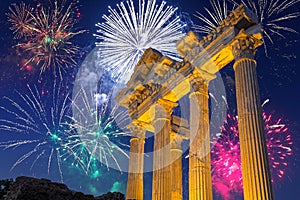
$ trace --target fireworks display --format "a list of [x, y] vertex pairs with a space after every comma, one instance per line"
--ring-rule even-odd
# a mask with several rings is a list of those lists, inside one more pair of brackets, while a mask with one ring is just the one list
[[[26, 175], [30, 172], [32, 176], [66, 181], [66, 176], [74, 182], [78, 190], [89, 187], [93, 194], [98, 195], [110, 185], [105, 183], [105, 188], [98, 187], [99, 182], [114, 182], [110, 191], [120, 191], [121, 186], [125, 186], [127, 173], [118, 180], [116, 174], [120, 172], [128, 172], [129, 147], [131, 134], [126, 127], [131, 121], [127, 109], [120, 107], [114, 99], [130, 78], [136, 65], [146, 49], [152, 48], [177, 61], [181, 60], [177, 54], [176, 43], [184, 36], [190, 22], [189, 16], [163, 1], [151, 0], [129, 0], [121, 2], [114, 7], [108, 7], [107, 14], [102, 14], [102, 21], [96, 24], [97, 32], [93, 35], [89, 35], [91, 41], [77, 40], [86, 31], [76, 27], [81, 16], [78, 6], [79, 0], [44, 0], [40, 2], [33, 0], [34, 5], [23, 3], [7, 5], [7, 12], [4, 21], [8, 22], [7, 32], [0, 39], [5, 43], [3, 47], [14, 47], [6, 58], [0, 58], [0, 65], [10, 72], [8, 77], [4, 72], [0, 78], [4, 86], [0, 103], [0, 149], [11, 154], [14, 160], [7, 163], [13, 176]], [[222, 88], [214, 82], [209, 88], [210, 104], [210, 132], [221, 131], [212, 137], [211, 159], [214, 194], [224, 199], [242, 199], [243, 188], [238, 127], [238, 117], [227, 113], [235, 101], [225, 95], [226, 90], [233, 94], [233, 88], [227, 88], [236, 84], [233, 76], [225, 74], [229, 71], [221, 70], [220, 75]], [[205, 35], [215, 30], [228, 15], [239, 5], [243, 4], [257, 15], [267, 56], [267, 46], [276, 43], [275, 39], [288, 37], [290, 33], [298, 33], [290, 24], [290, 20], [296, 20], [300, 15], [299, 6], [300, 0], [209, 0], [210, 5], [204, 8], [203, 12], [197, 12], [196, 17], [200, 20], [200, 24], [194, 26], [195, 31]], [[273, 185], [287, 177], [292, 155], [295, 155], [295, 141], [283, 120], [265, 112], [263, 116], [270, 170]], [[39, 79], [36, 85], [27, 83], [31, 80], [25, 76], [19, 83], [6, 88], [6, 83], [21, 79], [14, 69], [14, 66], [33, 76], [39, 70]], [[145, 160], [153, 161], [150, 155], [154, 137], [147, 132], [145, 147]], [[173, 111], [183, 118], [190, 111], [188, 107], [179, 106]], [[188, 177], [184, 172], [183, 198], [188, 198]], [[146, 185], [151, 185], [150, 176], [147, 172], [154, 169], [145, 162]], [[90, 44], [84, 52], [78, 45], [82, 43]], [[188, 172], [188, 162], [182, 162], [182, 168]], [[21, 87], [9, 97], [8, 93], [15, 87]], [[265, 67], [261, 76], [271, 75]], [[113, 177], [104, 174], [112, 168]], [[183, 144], [188, 150], [190, 141], [184, 141]], [[84, 8], [89, 11], [91, 4], [86, 3]], [[193, 42], [187, 40], [186, 51]], [[4, 41], [8, 34], [13, 41]], [[276, 66], [270, 66], [269, 70], [277, 71]], [[95, 28], [95, 22], [91, 20], [91, 29]], [[101, 2], [98, 5], [101, 10], [105, 3]], [[145, 189], [145, 197], [152, 191]], [[134, 80], [139, 80], [147, 74], [143, 74]], [[203, 8], [203, 3], [199, 3], [197, 8]], [[281, 70], [286, 63], [279, 63]], [[260, 60], [262, 65], [267, 64], [264, 60]], [[82, 68], [73, 67], [80, 63]], [[155, 73], [155, 67], [148, 73]], [[136, 85], [135, 90], [139, 90], [140, 86]], [[268, 81], [264, 88], [270, 86]], [[82, 177], [74, 176], [76, 172]], [[86, 23], [94, 17], [90, 16]], [[27, 87], [22, 85], [25, 81]], [[276, 72], [281, 77], [285, 76]], [[279, 44], [279, 48], [285, 45]], [[189, 153], [183, 151], [183, 155]], [[189, 21], [187, 25], [184, 20]], [[5, 154], [4, 159], [8, 158]]]
[[[212, 164], [213, 174], [212, 172], [213, 184], [216, 192], [220, 194], [227, 199], [232, 199], [232, 195], [237, 194], [241, 194], [243, 190], [241, 166], [240, 149], [238, 130], [238, 122], [235, 116], [228, 114], [227, 119], [221, 128], [221, 132], [214, 138], [213, 147], [211, 153]], [[263, 112], [263, 119], [265, 123], [265, 127], [268, 153], [271, 170], [272, 182], [279, 179], [283, 178], [288, 165], [289, 158], [292, 154], [292, 147], [293, 143], [287, 127], [283, 124], [281, 119], [275, 120], [273, 116]]]
[[286, 33], [290, 32], [291, 33], [298, 33], [295, 29], [286, 25], [286, 21], [298, 18], [300, 15], [299, 9], [298, 11], [293, 11], [293, 7], [300, 2], [299, 0], [266, 0], [262, 1], [248, 0], [228, 0], [235, 5], [243, 4], [256, 14], [258, 17], [258, 21], [261, 27], [261, 30], [263, 34], [263, 39], [265, 47], [265, 52], [267, 56], [266, 43], [267, 39], [272, 45], [274, 42], [273, 36], [278, 36], [282, 38], [286, 38]]
[[66, 146], [69, 152], [69, 155], [75, 156], [76, 165], [83, 168], [87, 174], [92, 174], [96, 177], [99, 172], [97, 169], [97, 164], [102, 164], [108, 168], [113, 168], [122, 171], [118, 159], [120, 157], [128, 159], [126, 148], [129, 149], [127, 145], [122, 142], [121, 138], [130, 134], [124, 129], [129, 119], [126, 110], [120, 111], [118, 105], [112, 105], [112, 95], [115, 88], [105, 88], [101, 89], [101, 86], [96, 92], [83, 87], [75, 94], [73, 94], [72, 104], [73, 110], [72, 124], [71, 127], [77, 133], [69, 136]]
[[72, 38], [86, 31], [82, 30], [75, 30], [74, 26], [77, 23], [78, 11], [75, 4], [66, 0], [62, 0], [61, 2], [58, 1], [50, 2], [50, 6], [46, 6], [39, 4], [34, 8], [22, 2], [20, 5], [14, 4], [9, 8], [10, 12], [7, 15], [16, 39], [17, 39], [18, 43], [15, 47], [23, 50], [26, 57], [26, 62], [22, 63], [24, 68], [28, 68], [34, 66], [38, 66], [40, 69], [40, 73], [45, 72], [48, 68], [52, 67], [55, 75], [59, 75], [62, 79], [62, 72], [66, 66], [67, 67], [76, 64], [75, 56], [79, 48], [72, 42]]
[[[32, 87], [28, 86], [28, 94], [23, 94], [17, 92], [20, 102], [5, 96], [4, 100], [9, 102], [11, 108], [1, 107], [2, 111], [7, 114], [7, 119], [1, 119], [0, 130], [6, 131], [12, 134], [18, 134], [21, 138], [0, 143], [0, 147], [6, 150], [10, 149], [31, 148], [26, 152], [12, 165], [11, 170], [23, 163], [32, 161], [30, 169], [31, 171], [38, 162], [43, 163], [47, 163], [47, 171], [49, 175], [52, 168], [57, 167], [59, 171], [61, 180], [63, 183], [63, 174], [62, 165], [65, 164], [84, 170], [85, 173], [95, 178], [99, 176], [100, 164], [109, 167], [122, 171], [117, 158], [128, 158], [127, 151], [123, 149], [129, 147], [118, 138], [129, 134], [118, 127], [122, 124], [127, 123], [128, 117], [125, 110], [118, 112], [118, 105], [110, 107], [112, 93], [107, 94], [103, 93], [89, 93], [84, 90], [80, 90], [71, 101], [69, 94], [63, 92], [60, 86], [56, 86], [54, 91], [46, 94], [38, 90], [36, 86]], [[71, 104], [73, 108], [74, 116], [71, 115]], [[51, 101], [45, 99], [50, 96]]]
[[[19, 165], [26, 161], [26, 163], [32, 161], [30, 168], [32, 170], [39, 160], [40, 163], [47, 163], [47, 171], [49, 175], [51, 167], [58, 168], [61, 180], [63, 181], [61, 165], [61, 153], [66, 150], [63, 147], [65, 137], [69, 134], [71, 134], [67, 117], [68, 111], [68, 94], [61, 91], [61, 87], [59, 86], [53, 91], [52, 98], [50, 97], [51, 101], [47, 102], [45, 101], [46, 97], [42, 97], [36, 86], [32, 87], [28, 86], [28, 93], [24, 94], [17, 92], [19, 98], [18, 102], [8, 97], [4, 97], [4, 100], [9, 104], [8, 108], [1, 106], [1, 110], [6, 113], [7, 119], [1, 119], [0, 130], [8, 131], [9, 133], [14, 134], [21, 139], [18, 139], [0, 143], [0, 147], [6, 149], [17, 149], [26, 146], [30, 149], [23, 154], [13, 165], [10, 170], [12, 170]], [[45, 106], [49, 103], [50, 103], [50, 107]]]
[[213, 146], [211, 151], [212, 169], [213, 170], [212, 177], [214, 186], [218, 193], [222, 194], [227, 200], [230, 191], [237, 193], [242, 191], [242, 185], [241, 164], [239, 142], [237, 121], [236, 117], [228, 114], [227, 119], [224, 124], [221, 128], [221, 133], [218, 134], [216, 138], [213, 138]]
[[[96, 38], [101, 40], [95, 44], [100, 48], [99, 52], [101, 65], [112, 72], [114, 77], [125, 82], [129, 79], [133, 69], [146, 49], [151, 47], [160, 51], [164, 54], [176, 59], [177, 52], [176, 49], [176, 43], [183, 35], [182, 31], [184, 26], [181, 22], [179, 17], [175, 13], [177, 9], [170, 6], [166, 6], [166, 2], [163, 2], [159, 5], [156, 4], [156, 0], [138, 0], [138, 7], [135, 6], [133, 0], [128, 1], [117, 5], [117, 9], [109, 8], [109, 15], [103, 15], [104, 22], [96, 24], [99, 29], [96, 34]], [[122, 76], [126, 73], [126, 77]]]
[[223, 0], [221, 3], [220, 0], [210, 0], [210, 4], [212, 8], [212, 10], [208, 9], [209, 8], [204, 8], [206, 12], [206, 14], [203, 14], [199, 12], [197, 12], [196, 17], [204, 24], [199, 25], [195, 25], [194, 27], [197, 32], [205, 34], [209, 34], [212, 31], [216, 29], [227, 16], [228, 15], [228, 11], [227, 0]]
[[263, 39], [265, 47], [265, 52], [267, 56], [266, 40], [270, 41], [273, 45], [273, 37], [278, 36], [282, 38], [286, 38], [286, 33], [297, 33], [297, 31], [291, 27], [286, 26], [285, 22], [289, 20], [295, 19], [300, 16], [300, 11], [290, 11], [292, 7], [293, 7], [300, 2], [299, 0], [283, 0], [285, 1], [277, 0], [256, 1], [250, 0], [210, 0], [210, 2], [212, 9], [204, 8], [205, 13], [197, 12], [196, 16], [202, 24], [196, 25], [194, 27], [197, 32], [205, 34], [208, 34], [219, 26], [222, 21], [227, 17], [229, 8], [232, 10], [241, 4], [243, 4], [256, 14], [258, 18], [258, 22], [261, 27], [261, 31], [263, 34]]

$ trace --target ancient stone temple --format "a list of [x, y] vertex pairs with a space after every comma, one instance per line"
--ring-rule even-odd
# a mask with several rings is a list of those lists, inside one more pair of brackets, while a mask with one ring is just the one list
[[[234, 60], [238, 117], [244, 193], [244, 200], [269, 200], [273, 198], [264, 133], [258, 84], [256, 70], [255, 50], [262, 44], [261, 29], [254, 14], [241, 5], [234, 11], [213, 31], [208, 35], [200, 40], [194, 33], [190, 32], [176, 44], [179, 55], [183, 58], [181, 62], [177, 62], [165, 56], [153, 49], [146, 50], [136, 67], [127, 85], [116, 98], [120, 105], [126, 107], [133, 122], [128, 127], [132, 132], [126, 199], [143, 199], [143, 180], [145, 135], [146, 131], [154, 133], [154, 143], [152, 200], [182, 200], [182, 170], [181, 157], [182, 153], [181, 144], [182, 140], [189, 140], [189, 171], [188, 175], [189, 185], [189, 200], [212, 200], [212, 188], [210, 154], [209, 100], [208, 89], [209, 83], [214, 81], [217, 72]], [[189, 95], [190, 117], [188, 121], [173, 115], [173, 109], [178, 106], [178, 101], [186, 95]]]

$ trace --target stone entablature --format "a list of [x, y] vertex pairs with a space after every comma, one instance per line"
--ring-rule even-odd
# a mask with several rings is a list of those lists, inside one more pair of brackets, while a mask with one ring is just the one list
[[[244, 190], [245, 200], [261, 199], [268, 200], [273, 199], [266, 148], [264, 137], [263, 123], [260, 108], [259, 92], [256, 73], [256, 62], [254, 58], [256, 49], [263, 44], [262, 39], [261, 28], [255, 15], [242, 4], [234, 11], [214, 30], [200, 41], [194, 32], [190, 32], [183, 38], [177, 42], [177, 50], [183, 61], [175, 61], [150, 48], [146, 50], [141, 59], [136, 66], [126, 88], [122, 89], [116, 99], [120, 105], [127, 108], [133, 124], [140, 125], [146, 130], [154, 133], [154, 145], [152, 199], [157, 200], [165, 200], [171, 197], [177, 200], [182, 198], [180, 185], [176, 185], [176, 190], [171, 189], [168, 181], [171, 177], [175, 178], [181, 176], [177, 169], [181, 168], [181, 162], [170, 163], [170, 158], [180, 156], [181, 139], [190, 139], [189, 160], [189, 200], [212, 200], [212, 190], [210, 160], [210, 145], [208, 91], [209, 82], [215, 78], [217, 72], [234, 60], [234, 65], [236, 80], [237, 102], [239, 117], [241, 143], [241, 154]], [[182, 130], [176, 123], [176, 118], [172, 118], [172, 111], [179, 100], [190, 93], [190, 110], [189, 129], [186, 125]], [[129, 184], [128, 188], [132, 188], [133, 184]], [[258, 141], [252, 138], [260, 139]]]

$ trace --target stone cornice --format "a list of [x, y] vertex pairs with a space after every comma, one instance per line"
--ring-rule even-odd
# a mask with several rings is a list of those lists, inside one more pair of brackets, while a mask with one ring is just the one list
[[145, 138], [146, 131], [144, 127], [143, 126], [132, 123], [130, 124], [126, 127], [126, 128], [130, 130], [131, 132], [132, 137], [135, 138], [141, 138], [141, 139]]
[[[193, 32], [189, 32], [186, 36], [177, 42], [177, 49], [180, 56], [192, 64], [192, 65], [209, 73], [214, 74], [224, 67], [234, 59], [232, 48], [234, 41], [238, 38], [241, 33], [245, 33], [257, 40], [261, 40], [262, 37], [261, 32], [261, 28], [257, 21], [257, 17], [249, 10], [245, 6], [241, 5], [236, 9], [232, 12], [217, 28], [208, 35], [199, 40], [197, 35]], [[256, 48], [262, 44], [262, 42], [256, 42], [255, 47]]]
[[[153, 49], [147, 49], [135, 68], [133, 74], [127, 84], [127, 88], [121, 90], [116, 99], [120, 105], [129, 109], [129, 114], [132, 119], [142, 121], [146, 124], [151, 124], [151, 116], [150, 111], [153, 105], [157, 104], [160, 99], [172, 102], [178, 101], [192, 90], [196, 92], [201, 92], [201, 88], [208, 87], [208, 82], [214, 78], [216, 73], [230, 62], [236, 57], [238, 57], [238, 50], [244, 48], [243, 38], [249, 38], [250, 41], [254, 41], [251, 49], [249, 45], [249, 55], [251, 54], [250, 49], [254, 50], [262, 44], [261, 40], [260, 28], [257, 24], [257, 18], [247, 9], [241, 5], [226, 18], [217, 29], [201, 40], [192, 32], [178, 42], [177, 47], [179, 54], [183, 57], [183, 61], [177, 62]], [[246, 52], [242, 50], [244, 57]]]

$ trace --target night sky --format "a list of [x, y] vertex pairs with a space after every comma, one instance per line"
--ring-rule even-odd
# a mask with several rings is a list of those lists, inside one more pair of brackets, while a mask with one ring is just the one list
[[[278, 118], [282, 118], [288, 127], [293, 139], [293, 154], [287, 167], [285, 176], [282, 179], [275, 181], [274, 186], [275, 199], [298, 199], [300, 195], [299, 187], [300, 183], [299, 163], [300, 127], [300, 108], [299, 104], [300, 100], [300, 86], [298, 78], [300, 71], [299, 65], [300, 61], [299, 34], [282, 32], [286, 38], [281, 38], [274, 35], [274, 44], [267, 43], [268, 54], [266, 57], [263, 47], [259, 48], [256, 56], [257, 60], [257, 68], [262, 102], [269, 98], [270, 102], [263, 108], [267, 112]], [[9, 11], [9, 5], [22, 2], [17, 0], [5, 0], [0, 3], [0, 23], [1, 27], [0, 44], [0, 105], [4, 107], [11, 107], [3, 97], [7, 96], [17, 101], [22, 101], [15, 91], [22, 91], [23, 95], [27, 90], [27, 84], [33, 85], [34, 83], [40, 89], [44, 91], [50, 91], [53, 84], [54, 77], [48, 70], [43, 76], [42, 84], [38, 82], [39, 72], [36, 70], [30, 71], [20, 70], [20, 63], [22, 59], [22, 55], [16, 53], [16, 50], [12, 46], [16, 44], [5, 13]], [[105, 166], [95, 166], [97, 169], [87, 175], [83, 171], [76, 167], [68, 164], [62, 166], [63, 176], [63, 181], [72, 189], [95, 195], [99, 195], [111, 191], [118, 191], [125, 193], [126, 189], [127, 173], [121, 173], [114, 169], [107, 170]], [[113, 7], [120, 1], [102, 0], [81, 0], [79, 6], [81, 15], [80, 20], [77, 26], [82, 29], [89, 31], [75, 38], [76, 43], [80, 46], [81, 50], [77, 59], [79, 66], [68, 69], [64, 76], [64, 83], [69, 86], [63, 88], [65, 93], [72, 89], [72, 83], [80, 66], [86, 56], [93, 50], [96, 39], [93, 35], [97, 29], [94, 24], [102, 21], [102, 15], [108, 13], [108, 5]], [[59, 173], [56, 166], [50, 167], [50, 173], [48, 174], [46, 164], [40, 163], [30, 170], [31, 165], [34, 159], [25, 160], [12, 171], [9, 170], [19, 157], [29, 150], [29, 146], [21, 147], [14, 149], [0, 150], [0, 179], [13, 178], [23, 175], [50, 179], [54, 181], [60, 181]], [[200, 22], [193, 16], [197, 11], [201, 12], [205, 6], [210, 5], [208, 0], [201, 1], [187, 0], [167, 0], [168, 5], [176, 6], [181, 14], [189, 25]], [[231, 64], [221, 71], [222, 78], [226, 86], [227, 98], [230, 113], [236, 113], [235, 89], [232, 65]], [[34, 136], [8, 133], [7, 131], [0, 131], [0, 142], [18, 139], [34, 138]], [[145, 183], [145, 200], [150, 199], [151, 191], [151, 173], [146, 173], [144, 181]], [[187, 159], [183, 159], [184, 176], [184, 197], [187, 198], [186, 194], [187, 188]], [[299, 18], [294, 20], [286, 21], [285, 25], [295, 28], [299, 33]], [[288, 11], [300, 11], [300, 5], [299, 3]], [[7, 119], [6, 113], [1, 111], [0, 114], [0, 119]], [[24, 0], [25, 3], [34, 4], [35, 1]], [[217, 193], [213, 199], [223, 199]], [[147, 145], [146, 150], [152, 149], [152, 145]]]

